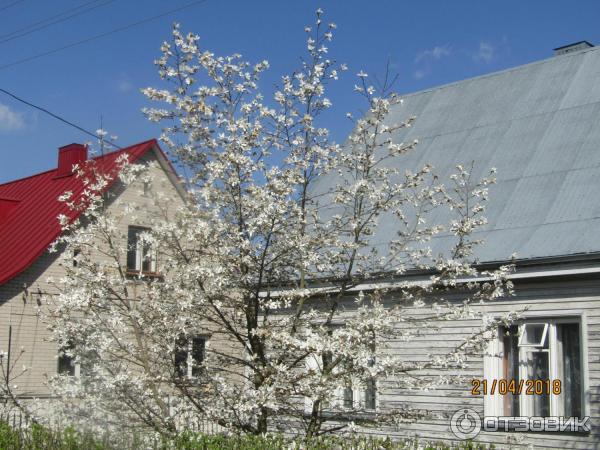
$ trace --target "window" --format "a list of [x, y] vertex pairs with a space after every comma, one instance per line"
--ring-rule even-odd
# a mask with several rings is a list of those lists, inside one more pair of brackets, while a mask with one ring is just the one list
[[353, 408], [354, 406], [354, 390], [351, 384], [344, 388], [343, 395], [343, 407], [346, 408]]
[[[338, 369], [337, 367], [332, 367], [334, 360], [333, 353], [329, 351], [324, 351], [321, 356], [321, 373], [327, 371], [330, 373], [336, 373]], [[323, 409], [330, 409], [333, 405], [330, 401], [330, 399], [325, 398], [323, 402]]]
[[206, 344], [206, 338], [198, 335], [187, 337], [183, 334], [178, 336], [175, 345], [174, 357], [175, 375], [179, 378], [198, 378], [202, 373], [203, 368], [202, 364], [205, 358]]
[[[362, 383], [349, 381], [345, 388], [338, 389], [334, 392], [332, 401], [324, 402], [324, 407], [329, 408], [363, 410], [376, 410], [376, 380], [373, 378], [369, 378]], [[323, 352], [320, 357], [316, 355], [312, 355], [306, 359], [307, 370], [312, 370], [322, 372], [329, 369], [334, 361], [334, 355], [330, 352]], [[333, 373], [339, 373], [344, 370], [344, 362], [342, 361], [333, 368]], [[312, 408], [312, 401], [307, 397], [305, 401], [305, 409], [308, 413]], [[369, 366], [375, 366], [375, 355], [368, 361]], [[344, 325], [331, 325], [332, 331], [343, 326]], [[375, 346], [373, 342], [370, 350], [375, 354]]]
[[[362, 386], [356, 386], [350, 383], [343, 391], [341, 395], [342, 399], [342, 407], [349, 409], [355, 409], [376, 410], [376, 380], [370, 376]], [[373, 356], [369, 361], [369, 366], [374, 366], [375, 362], [375, 357]], [[375, 350], [373, 345], [372, 350], [374, 354]]]
[[488, 390], [494, 380], [498, 380], [497, 389], [501, 389], [499, 380], [505, 380], [515, 386], [522, 386], [519, 394], [518, 388], [513, 388], [514, 394], [509, 392], [505, 396], [497, 392], [489, 405], [494, 410], [494, 414], [506, 416], [531, 416], [544, 417], [549, 416], [582, 417], [584, 408], [581, 325], [579, 319], [526, 320], [518, 325], [500, 328], [496, 351], [496, 365], [488, 363]]
[[376, 410], [376, 384], [375, 379], [371, 377], [367, 380], [365, 390], [365, 398], [364, 405], [365, 409], [370, 410]]
[[78, 257], [81, 253], [81, 251], [79, 248], [75, 248], [73, 251], [72, 256], [72, 266], [74, 267], [78, 267], [79, 260]]
[[74, 345], [71, 341], [66, 345], [59, 348], [57, 370], [58, 374], [62, 374], [72, 376], [79, 376], [79, 368], [75, 361], [72, 351], [74, 350]]
[[347, 409], [355, 409], [376, 410], [376, 383], [374, 378], [369, 378], [366, 382], [364, 388], [356, 387], [350, 385], [343, 389], [342, 398], [342, 406]]
[[147, 228], [135, 226], [130, 226], [128, 229], [127, 265], [127, 270], [132, 271], [146, 273], [152, 273], [156, 272], [156, 253], [152, 247], [152, 245], [142, 239], [142, 234], [151, 230]]

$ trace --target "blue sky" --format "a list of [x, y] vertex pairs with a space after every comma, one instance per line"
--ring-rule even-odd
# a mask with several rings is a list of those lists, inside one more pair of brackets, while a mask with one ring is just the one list
[[[201, 36], [200, 45], [218, 54], [242, 53], [249, 61], [270, 60], [271, 69], [261, 84], [267, 92], [280, 76], [296, 68], [305, 45], [303, 27], [313, 22], [315, 10], [320, 6], [325, 12], [325, 21], [337, 23], [338, 27], [330, 52], [332, 58], [347, 63], [350, 69], [329, 93], [335, 109], [325, 117], [336, 141], [342, 141], [350, 129], [345, 112], [355, 111], [362, 105], [352, 91], [355, 75], [361, 68], [371, 74], [382, 74], [387, 60], [399, 75], [396, 91], [407, 93], [551, 57], [553, 48], [580, 40], [600, 44], [600, 1], [481, 1], [354, 1], [275, 1], [209, 0], [152, 22], [47, 56], [9, 67], [5, 65], [189, 4], [193, 0], [113, 0], [52, 0], [0, 0], [0, 87], [48, 109], [89, 130], [97, 130], [102, 116], [105, 129], [119, 137], [117, 142], [123, 146], [158, 136], [161, 131], [142, 116], [140, 109], [148, 104], [138, 89], [159, 84], [153, 62], [158, 56], [160, 43], [169, 37], [171, 22], [178, 21], [184, 31], [192, 31]], [[58, 147], [73, 142], [88, 142], [88, 136], [0, 93], [0, 183], [52, 168], [56, 165]], [[88, 3], [97, 8], [54, 26], [11, 40], [7, 35], [62, 12]]]

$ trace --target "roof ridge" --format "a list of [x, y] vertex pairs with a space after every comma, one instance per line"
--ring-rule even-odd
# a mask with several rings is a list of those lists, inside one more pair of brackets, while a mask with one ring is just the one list
[[0, 182], [0, 187], [22, 181], [37, 177], [38, 176], [44, 175], [48, 173], [53, 172], [57, 170], [55, 167], [54, 169], [50, 169], [45, 171], [30, 175], [24, 177], [1, 183]]
[[[114, 155], [115, 154], [126, 151], [132, 148], [152, 142], [156, 142], [156, 138], [154, 138], [134, 144], [100, 155], [95, 156], [88, 160], [96, 160]], [[0, 182], [0, 187], [10, 184], [26, 180], [53, 172], [57, 171], [57, 167], [50, 169], [37, 173], [20, 178], [1, 183]]]
[[552, 62], [558, 59], [563, 59], [569, 57], [575, 57], [587, 52], [597, 51], [600, 50], [600, 45], [560, 55], [554, 55], [550, 57], [516, 66], [503, 69], [493, 72], [466, 78], [435, 86], [404, 94], [398, 94], [398, 100], [392, 104], [394, 105], [399, 104], [402, 99], [426, 93], [440, 90], [460, 84], [476, 80], [488, 78], [520, 70], [527, 67], [545, 64]]

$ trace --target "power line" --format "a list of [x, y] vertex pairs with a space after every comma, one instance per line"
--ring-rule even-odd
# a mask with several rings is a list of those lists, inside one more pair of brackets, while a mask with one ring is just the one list
[[47, 22], [63, 15], [80, 9], [91, 4], [98, 2], [100, 0], [91, 0], [83, 4], [63, 11], [54, 15], [38, 21], [30, 24], [24, 27], [11, 32], [0, 35], [0, 38], [5, 38], [29, 29], [38, 25], [43, 24]]
[[22, 2], [26, 0], [17, 0], [13, 2], [8, 4], [3, 7], [0, 8], [0, 12], [5, 10]]
[[18, 101], [36, 109], [43, 112], [60, 121], [84, 133], [97, 139], [102, 140], [108, 144], [118, 149], [123, 148], [109, 140], [106, 140], [94, 133], [87, 130], [80, 126], [75, 124], [48, 110], [23, 99], [12, 93], [4, 89], [0, 88], [0, 92], [1, 92], [9, 96]]
[[[65, 12], [56, 15], [44, 20], [40, 21], [41, 25], [36, 26], [36, 24], [31, 25], [20, 30], [18, 30], [0, 37], [0, 44], [25, 36], [59, 23], [86, 13], [113, 2], [115, 0], [109, 0], [102, 3], [91, 6], [90, 8], [74, 12], [71, 14], [64, 17], [59, 17], [65, 14]], [[85, 6], [90, 4], [97, 3], [97, 0], [85, 4], [67, 11], [67, 13], [80, 9]], [[51, 19], [58, 17], [58, 19], [54, 20]]]
[[162, 13], [157, 15], [146, 18], [112, 30], [82, 40], [51, 50], [7, 64], [0, 66], [0, 70], [18, 65], [52, 54], [77, 46], [105, 37], [118, 32], [125, 31], [132, 28], [155, 20], [180, 11], [199, 4], [205, 3], [208, 0], [197, 0], [180, 7]]

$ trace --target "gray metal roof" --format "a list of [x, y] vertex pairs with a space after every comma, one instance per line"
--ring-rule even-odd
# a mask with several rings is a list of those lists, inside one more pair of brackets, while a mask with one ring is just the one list
[[[600, 252], [600, 46], [522, 66], [408, 95], [391, 111], [389, 123], [396, 123], [412, 115], [418, 116], [412, 128], [397, 133], [397, 142], [409, 142], [416, 138], [420, 141], [415, 151], [397, 161], [400, 167], [414, 170], [426, 162], [431, 163], [444, 181], [453, 173], [457, 164], [469, 165], [475, 160], [474, 176], [481, 177], [492, 167], [497, 167], [497, 184], [491, 186], [487, 214], [489, 224], [477, 236], [487, 242], [477, 250], [476, 256], [483, 262], [508, 260], [514, 251], [519, 259], [542, 258], [596, 252]], [[388, 240], [396, 233], [394, 221], [383, 217], [371, 241], [384, 254]], [[454, 241], [447, 234], [434, 238], [430, 245], [435, 254], [446, 253]], [[437, 223], [449, 223], [450, 214], [438, 212], [430, 218]], [[319, 191], [336, 183], [333, 177], [322, 177], [317, 187]]]

